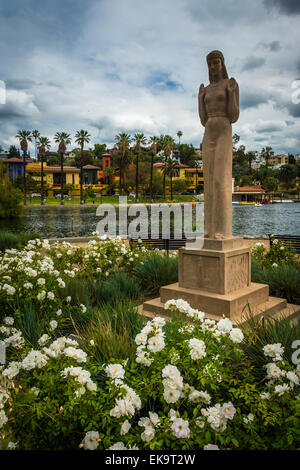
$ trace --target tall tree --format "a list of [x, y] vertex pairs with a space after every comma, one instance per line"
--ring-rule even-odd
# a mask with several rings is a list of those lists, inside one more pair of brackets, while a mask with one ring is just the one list
[[121, 133], [115, 136], [116, 144], [119, 152], [120, 153], [116, 154], [116, 159], [119, 166], [119, 193], [121, 196], [122, 188], [122, 180], [126, 166], [129, 162], [130, 161], [129, 148], [130, 144], [132, 140], [130, 135], [126, 133]]
[[163, 170], [164, 174], [170, 178], [170, 186], [171, 200], [173, 200], [173, 186], [172, 181], [174, 176], [176, 176], [179, 166], [177, 161], [173, 160], [170, 157], [167, 161]]
[[83, 156], [84, 144], [90, 142], [90, 134], [86, 131], [81, 129], [81, 130], [76, 132], [75, 138], [75, 142], [80, 145], [81, 158], [80, 161], [80, 204], [83, 204]]
[[32, 137], [35, 139], [35, 159], [37, 159], [37, 141], [40, 136], [40, 132], [36, 129], [31, 132]]
[[150, 150], [151, 154], [151, 158], [150, 175], [150, 203], [154, 202], [153, 201], [153, 171], [154, 157], [157, 153], [157, 146], [159, 141], [159, 137], [155, 136], [151, 136], [149, 139], [149, 144], [151, 144]]
[[9, 153], [9, 158], [20, 158], [20, 153], [18, 148], [17, 150], [17, 147], [13, 145], [12, 144], [9, 148], [8, 155]]
[[136, 153], [136, 194], [135, 198], [136, 202], [138, 202], [139, 194], [138, 192], [139, 188], [138, 189], [139, 181], [139, 161], [141, 150], [141, 146], [146, 144], [146, 138], [144, 134], [142, 133], [141, 133], [134, 134], [134, 136], [135, 145], [134, 149]]
[[183, 134], [181, 130], [180, 129], [177, 133], [177, 134], [179, 141], [179, 146], [180, 144], [180, 138], [181, 138]]
[[282, 166], [281, 165], [279, 179], [285, 184], [286, 188], [287, 189], [288, 189], [294, 185], [295, 180], [297, 176], [297, 169], [296, 165], [291, 164], [287, 164]]
[[269, 160], [274, 156], [274, 152], [272, 151], [272, 147], [268, 146], [267, 146], [261, 150], [261, 156], [265, 159], [266, 165], [267, 167], [269, 164]]
[[174, 147], [174, 139], [171, 137], [167, 135], [165, 136], [164, 136], [162, 144], [164, 153], [165, 161], [165, 163], [163, 171], [163, 201], [165, 201], [166, 197], [165, 190], [166, 180], [166, 176], [167, 174], [165, 170], [167, 160], [169, 159], [172, 152], [172, 150]]
[[63, 205], [64, 203], [64, 173], [63, 169], [64, 155], [66, 151], [67, 145], [69, 145], [71, 142], [70, 134], [69, 134], [65, 132], [57, 132], [54, 137], [55, 142], [58, 143], [58, 152], [60, 155], [61, 179], [60, 177], [61, 185], [61, 203], [59, 204]]
[[28, 142], [32, 142], [31, 132], [26, 130], [19, 130], [16, 136], [19, 140], [21, 149], [23, 152], [23, 163], [24, 161], [23, 170], [23, 181], [24, 201], [24, 205], [28, 204], [27, 203], [26, 194], [26, 158], [28, 147]]
[[50, 140], [46, 137], [39, 136], [38, 145], [39, 158], [41, 162], [41, 205], [44, 205], [44, 163], [46, 151], [50, 149], [51, 143], [50, 145]]
[[248, 161], [248, 167], [251, 172], [252, 166], [252, 162], [255, 160], [256, 156], [256, 152], [254, 151], [249, 151], [246, 153], [246, 157]]

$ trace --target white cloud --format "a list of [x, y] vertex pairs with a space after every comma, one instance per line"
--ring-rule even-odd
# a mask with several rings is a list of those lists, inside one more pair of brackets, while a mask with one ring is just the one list
[[[144, 2], [133, 0], [96, 1], [87, 0], [84, 4], [82, 15], [79, 19], [59, 19], [58, 35], [55, 34], [56, 12], [48, 6], [48, 18], [39, 23], [37, 15], [18, 17], [18, 10], [0, 32], [0, 38], [10, 38], [8, 58], [4, 67], [6, 75], [20, 89], [10, 89], [10, 107], [0, 109], [0, 143], [8, 146], [19, 128], [38, 128], [42, 134], [52, 138], [57, 130], [65, 130], [73, 135], [80, 128], [88, 129], [92, 136], [92, 144], [98, 142], [113, 143], [116, 134], [123, 131], [132, 133], [140, 131], [148, 135], [168, 133], [175, 137], [179, 128], [183, 131], [183, 141], [199, 146], [204, 132], [197, 114], [197, 95], [200, 82], [209, 83], [205, 56], [213, 49], [222, 49], [229, 75], [235, 77], [240, 85], [241, 111], [239, 120], [233, 127], [233, 132], [241, 134], [241, 142], [250, 150], [259, 149], [264, 145], [271, 145], [275, 151], [299, 151], [297, 136], [300, 130], [299, 118], [292, 118], [287, 108], [291, 101], [291, 83], [297, 76], [299, 32], [299, 16], [280, 15], [277, 10], [268, 11], [260, 0], [237, 2], [232, 0], [222, 3], [215, 0], [171, 0]], [[16, 47], [17, 43], [7, 29], [10, 22], [26, 29], [26, 53]], [[256, 57], [261, 58], [260, 67], [251, 67], [251, 62], [257, 65]], [[293, 126], [285, 125], [288, 120], [296, 121]], [[276, 47], [260, 47], [275, 43]], [[80, 10], [80, 2], [76, 1], [76, 8]], [[18, 42], [22, 35], [19, 29]], [[57, 16], [61, 14], [58, 7]]]

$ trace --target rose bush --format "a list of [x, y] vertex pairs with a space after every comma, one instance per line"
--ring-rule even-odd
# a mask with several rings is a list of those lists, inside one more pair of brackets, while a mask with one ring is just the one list
[[[29, 449], [74, 449], [81, 447], [88, 449], [199, 449], [208, 448], [231, 449], [296, 449], [299, 445], [299, 370], [283, 360], [283, 348], [281, 344], [266, 344], [262, 350], [269, 361], [265, 367], [264, 381], [256, 382], [251, 365], [246, 362], [240, 345], [244, 338], [243, 332], [233, 326], [229, 319], [222, 318], [217, 322], [205, 318], [204, 314], [192, 308], [181, 299], [167, 302], [164, 308], [173, 310], [172, 320], [166, 323], [164, 318], [156, 317], [145, 325], [135, 339], [136, 355], [135, 361], [112, 361], [108, 364], [97, 364], [94, 360], [92, 350], [83, 351], [77, 341], [64, 337], [56, 338], [56, 331], [40, 338], [39, 348], [32, 350], [26, 343], [18, 352], [19, 356], [1, 371], [9, 385], [0, 394], [0, 426], [4, 435], [9, 436], [10, 446]], [[5, 327], [13, 328], [12, 320], [5, 318]], [[9, 445], [7, 437], [4, 446]]]

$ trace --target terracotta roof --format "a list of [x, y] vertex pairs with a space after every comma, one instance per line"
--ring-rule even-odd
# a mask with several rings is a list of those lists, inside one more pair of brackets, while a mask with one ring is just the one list
[[190, 172], [194, 172], [197, 173], [198, 171], [198, 173], [203, 171], [203, 168], [199, 167], [198, 169], [194, 168], [188, 168], [184, 171]]
[[[44, 166], [43, 172], [60, 172], [61, 170], [60, 166]], [[26, 168], [27, 171], [41, 171], [41, 165], [37, 165], [31, 164], [30, 166], [29, 164]], [[72, 172], [72, 173], [76, 172], [80, 172], [80, 169], [76, 168], [77, 167], [64, 166], [63, 168], [63, 172]]]
[[[243, 192], [264, 192], [264, 189], [260, 186], [245, 186], [243, 187], [239, 187], [239, 189], [238, 191]], [[238, 187], [234, 187], [235, 191], [237, 191], [237, 188]]]
[[106, 156], [111, 156], [111, 154], [109, 153], [105, 153], [101, 155], [103, 156], [101, 157]]
[[100, 170], [100, 167], [95, 166], [90, 164], [84, 166], [81, 168], [86, 169], [95, 169]]
[[23, 163], [23, 159], [15, 157], [10, 157], [12, 158], [8, 158], [2, 161], [5, 163]]

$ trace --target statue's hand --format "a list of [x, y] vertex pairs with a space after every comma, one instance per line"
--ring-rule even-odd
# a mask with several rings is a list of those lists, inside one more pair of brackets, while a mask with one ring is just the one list
[[230, 93], [233, 93], [235, 91], [237, 84], [236, 80], [235, 79], [231, 77], [228, 82], [228, 86], [227, 88]]
[[203, 82], [200, 86], [198, 96], [200, 99], [204, 94], [205, 88]]

